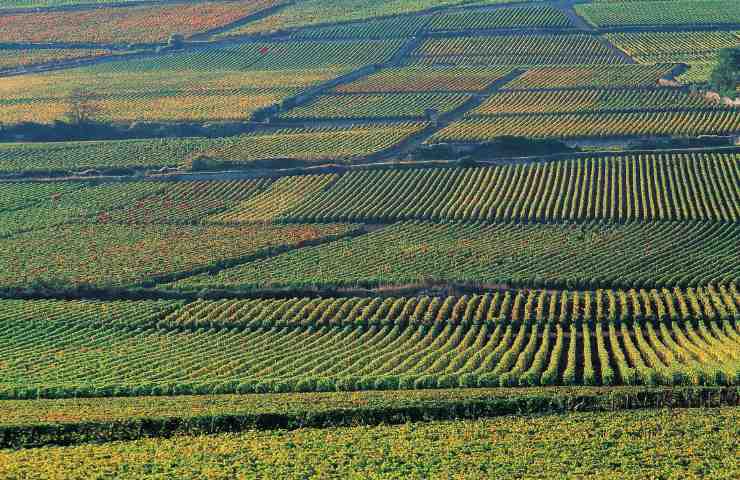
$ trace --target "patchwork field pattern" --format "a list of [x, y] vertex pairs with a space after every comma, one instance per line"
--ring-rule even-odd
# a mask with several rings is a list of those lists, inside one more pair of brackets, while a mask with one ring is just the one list
[[0, 384], [0, 477], [283, 478], [740, 478], [736, 453], [740, 396], [740, 109], [733, 103], [732, 48], [740, 48], [740, 2], [729, 0], [146, 0], [4, 0], [0, 10]]
[[[394, 41], [307, 43], [302, 42], [266, 43], [220, 48], [203, 48], [125, 61], [107, 62], [75, 69], [14, 77], [0, 78], [0, 121], [11, 123], [24, 121], [51, 122], [62, 119], [68, 108], [68, 96], [75, 90], [90, 92], [100, 121], [249, 120], [256, 110], [276, 104], [304, 90], [358, 68], [366, 63], [382, 62], [393, 54], [401, 43]], [[304, 55], [307, 50], [313, 52], [309, 58]]]

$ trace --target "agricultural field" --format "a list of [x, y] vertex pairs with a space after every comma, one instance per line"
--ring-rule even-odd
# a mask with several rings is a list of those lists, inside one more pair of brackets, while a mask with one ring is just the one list
[[173, 167], [183, 163], [192, 156], [206, 149], [218, 141], [202, 138], [179, 138], [173, 139], [131, 140], [114, 141], [35, 143], [10, 143], [0, 144], [0, 172], [49, 171], [82, 171], [89, 169], [159, 168], [165, 166]]
[[4, 0], [0, 12], [0, 478], [251, 478], [676, 478], [740, 478], [737, 450], [740, 386], [740, 110], [734, 98], [740, 90], [740, 3], [730, 0], [106, 0]]
[[354, 233], [359, 227], [353, 225], [332, 224], [320, 225], [257, 225], [250, 227], [167, 225], [136, 225], [111, 223], [111, 214], [106, 211], [99, 213], [94, 223], [76, 223], [11, 235], [1, 240], [0, 264], [3, 272], [0, 276], [0, 287], [11, 288], [39, 285], [66, 285], [70, 288], [85, 286], [127, 286], [150, 283], [156, 278], [169, 279], [196, 270], [205, 270], [245, 259], [254, 258], [307, 243]]
[[[325, 23], [335, 23], [359, 21], [396, 15], [421, 12], [433, 8], [448, 7], [471, 3], [467, 0], [346, 0], [338, 4], [333, 0], [304, 0], [287, 6], [273, 15], [219, 34], [215, 37], [233, 36], [263, 33], [273, 33], [277, 31], [294, 30], [307, 27], [318, 26]], [[507, 4], [513, 0], [483, 0], [475, 3], [483, 5]]]
[[0, 14], [0, 42], [49, 43], [54, 42], [112, 44], [141, 44], [166, 42], [171, 34], [178, 33], [188, 37], [228, 25], [252, 13], [279, 4], [281, 0], [238, 0], [227, 2], [212, 1], [193, 3], [115, 7], [71, 11], [35, 12], [11, 14]]
[[441, 142], [471, 142], [491, 140], [503, 136], [538, 138], [573, 139], [589, 137], [602, 138], [647, 136], [694, 137], [705, 135], [732, 135], [740, 133], [740, 110], [724, 110], [722, 111], [628, 112], [612, 113], [580, 113], [549, 116], [539, 115], [523, 115], [494, 117], [477, 117], [459, 121], [436, 133], [431, 140]]
[[716, 64], [721, 49], [740, 46], [740, 32], [722, 31], [712, 31], [708, 32], [660, 32], [638, 33], [621, 33], [607, 34], [606, 38], [641, 64], [686, 63], [690, 69], [679, 78], [684, 83], [706, 83], [711, 75], [711, 71]]
[[570, 22], [566, 15], [561, 11], [551, 7], [525, 7], [495, 10], [470, 10], [452, 13], [441, 13], [433, 16], [425, 29], [432, 31], [446, 31], [478, 29], [492, 29], [541, 28], [566, 28], [571, 26]]
[[632, 90], [612, 90], [586, 89], [580, 90], [567, 89], [563, 90], [533, 91], [521, 90], [501, 91], [491, 96], [479, 107], [468, 114], [470, 116], [481, 116], [503, 114], [570, 113], [652, 110], [660, 111], [719, 108], [700, 95], [674, 89]]
[[[355, 221], [384, 222], [412, 219], [439, 221], [454, 220], [480, 222], [558, 222], [603, 220], [620, 223], [631, 221], [693, 221], [702, 220], [736, 222], [740, 216], [737, 185], [740, 174], [737, 154], [656, 154], [612, 156], [546, 163], [520, 164], [487, 167], [358, 171], [345, 174], [328, 189], [308, 198], [282, 216], [285, 221]], [[296, 187], [302, 183], [296, 178]]]
[[[155, 472], [166, 471], [178, 476], [203, 476], [225, 471], [231, 476], [260, 477], [276, 475], [285, 479], [312, 478], [320, 471], [322, 476], [425, 479], [451, 477], [455, 475], [496, 477], [541, 476], [545, 470], [548, 477], [590, 475], [610, 476], [617, 472], [624, 478], [640, 478], [689, 475], [699, 478], [731, 478], [739, 472], [733, 458], [739, 411], [735, 408], [689, 409], [681, 411], [649, 410], [638, 412], [593, 412], [551, 416], [511, 416], [490, 420], [354, 427], [271, 432], [254, 431], [200, 438], [146, 439], [133, 442], [2, 452], [0, 473], [27, 478], [41, 478], [63, 469], [69, 478], [85, 478], [91, 469], [101, 469], [119, 476], [134, 475], [139, 478], [158, 478]], [[643, 459], [646, 452], [657, 452], [648, 463]], [[499, 449], [492, 448], [492, 436]]]
[[[220, 48], [205, 48], [122, 61], [107, 62], [65, 71], [41, 73], [24, 76], [0, 78], [0, 121], [10, 123], [28, 121], [47, 123], [62, 119], [68, 107], [68, 96], [79, 89], [91, 93], [98, 119], [107, 121], [248, 120], [255, 111], [276, 104], [304, 90], [358, 68], [366, 63], [381, 62], [393, 54], [400, 44], [393, 41], [368, 41], [325, 44], [287, 43], [248, 45]], [[312, 49], [313, 55], [306, 60], [304, 52]], [[358, 64], [345, 64], [349, 60]]]
[[[372, 287], [421, 283], [469, 283], [489, 285], [513, 285], [555, 288], [581, 288], [723, 284], [740, 280], [740, 272], [737, 267], [740, 257], [736, 247], [736, 227], [725, 224], [635, 224], [606, 226], [588, 223], [580, 226], [526, 225], [435, 224], [424, 222], [401, 222], [361, 236], [292, 251], [208, 275], [188, 277], [172, 285], [176, 288], [199, 290], [203, 288], [244, 290], [268, 287], [341, 286], [350, 287], [359, 285]], [[624, 257], [614, 258], [613, 251], [619, 251]]]
[[110, 51], [102, 49], [55, 49], [0, 49], [0, 70], [5, 69], [13, 69], [21, 67], [27, 67], [32, 65], [61, 62], [72, 60], [97, 57], [109, 55]]
[[163, 184], [161, 190], [138, 200], [134, 205], [127, 205], [110, 213], [110, 221], [116, 223], [143, 224], [166, 224], [171, 223], [194, 224], [199, 223], [206, 216], [231, 208], [269, 188], [273, 180], [265, 177], [253, 180], [233, 181], [198, 181], [168, 182]]
[[740, 381], [737, 347], [740, 335], [736, 321], [737, 291], [734, 285], [723, 289], [677, 289], [547, 293], [538, 291], [453, 297], [351, 298], [197, 301], [180, 307], [171, 303], [133, 302], [118, 304], [56, 302], [56, 309], [70, 309], [53, 317], [40, 317], [45, 310], [54, 309], [54, 301], [0, 302], [3, 340], [13, 347], [13, 362], [6, 365], [0, 389], [5, 396], [26, 396], [30, 387], [38, 396], [75, 397], [110, 395], [192, 394], [222, 383], [222, 393], [448, 388], [460, 386], [617, 385], [735, 385]]
[[622, 59], [615, 55], [594, 36], [577, 33], [564, 35], [560, 34], [550, 35], [535, 34], [526, 36], [512, 35], [481, 37], [430, 38], [422, 42], [410, 55], [410, 60], [424, 64], [468, 64], [509, 65], [590, 64], [604, 65], [608, 64], [623, 63]]
[[130, 2], [137, 2], [140, 0], [6, 0], [0, 8], [1, 9], [41, 8], [47, 8], [62, 7], [84, 5], [104, 5], [109, 3], [124, 4]]
[[470, 96], [460, 93], [384, 93], [382, 94], [356, 94], [326, 95], [320, 96], [310, 103], [292, 109], [280, 115], [279, 119], [290, 120], [323, 119], [361, 119], [386, 118], [423, 119], [426, 109], [432, 109], [441, 114], [447, 113], [459, 107], [469, 100]]
[[655, 86], [659, 80], [671, 71], [671, 65], [631, 65], [586, 67], [584, 66], [544, 67], [531, 68], [511, 82], [505, 85], [505, 89], [524, 90], [580, 88], [615, 88]]
[[575, 7], [577, 12], [595, 27], [610, 28], [629, 26], [646, 26], [650, 25], [671, 26], [683, 26], [706, 25], [712, 26], [735, 25], [740, 24], [740, 5], [732, 0], [671, 0], [670, 4], [659, 0], [654, 1], [596, 2], [592, 4], [582, 4]]
[[[108, 211], [119, 208], [156, 191], [162, 187], [152, 182], [118, 183], [106, 183], [70, 186], [63, 182], [55, 182], [42, 189], [34, 189], [33, 196], [24, 203], [19, 202], [13, 207], [0, 212], [0, 237], [11, 236], [16, 233], [48, 228], [67, 223], [94, 219]], [[11, 184], [11, 200], [16, 200], [18, 194], [27, 191], [25, 184]], [[23, 267], [23, 261], [16, 258], [13, 262], [19, 261], [19, 268]], [[21, 246], [15, 253], [24, 251]], [[7, 252], [12, 257], [16, 254]]]
[[276, 180], [258, 194], [240, 203], [227, 211], [210, 216], [208, 220], [214, 223], [223, 223], [228, 224], [266, 222], [272, 221], [301, 204], [310, 198], [328, 187], [340, 178], [334, 174], [324, 174], [322, 175], [296, 176], [283, 177]]
[[[247, 166], [261, 160], [297, 160], [312, 163], [349, 161], [375, 154], [392, 147], [406, 138], [423, 130], [427, 124], [420, 121], [409, 121], [398, 123], [354, 123], [347, 127], [335, 126], [312, 128], [287, 128], [226, 138], [203, 151], [204, 155], [215, 159], [228, 167]], [[185, 162], [185, 167], [192, 166], [192, 157]]]
[[338, 93], [380, 93], [413, 92], [480, 92], [485, 90], [494, 83], [504, 78], [512, 72], [512, 68], [502, 67], [489, 68], [485, 67], [427, 66], [410, 66], [384, 69], [352, 82], [340, 85], [334, 90]]

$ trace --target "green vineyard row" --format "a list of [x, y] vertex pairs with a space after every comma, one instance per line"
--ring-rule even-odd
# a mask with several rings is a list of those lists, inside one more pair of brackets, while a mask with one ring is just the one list
[[548, 116], [536, 115], [518, 115], [465, 119], [454, 123], [436, 133], [431, 139], [432, 142], [476, 142], [491, 141], [502, 136], [562, 139], [630, 137], [642, 136], [696, 137], [706, 135], [734, 135], [740, 133], [740, 110], [643, 112], [613, 113], [554, 114]]
[[[577, 293], [524, 292], [443, 298], [308, 299], [196, 302], [172, 311], [173, 305], [103, 304], [77, 304], [66, 312], [66, 302], [1, 302], [0, 341], [4, 373], [0, 394], [5, 397], [93, 395], [141, 395], [171, 393], [211, 393], [198, 390], [228, 383], [232, 392], [307, 391], [553, 385], [679, 385], [736, 385], [740, 380], [740, 325], [737, 318], [738, 296], [735, 287], [679, 290]], [[134, 316], [114, 311], [136, 308]]]
[[715, 220], [736, 222], [740, 217], [740, 194], [736, 187], [740, 181], [738, 153], [646, 154], [584, 159], [549, 163], [466, 168], [354, 171], [343, 175], [329, 188], [306, 197], [295, 207], [277, 216], [261, 215], [239, 209], [220, 215], [217, 220], [251, 219], [273, 219], [312, 221], [390, 221], [406, 219], [482, 221], [567, 221], [604, 220], [622, 222], [636, 220]]

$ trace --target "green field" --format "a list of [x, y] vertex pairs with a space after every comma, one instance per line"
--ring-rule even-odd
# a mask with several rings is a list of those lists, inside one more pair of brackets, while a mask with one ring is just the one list
[[5, 0], [0, 14], [0, 479], [152, 478], [213, 479], [485, 479], [534, 478], [739, 479], [740, 355], [740, 110], [734, 98], [740, 90], [740, 3], [732, 0], [169, 0]]
[[196, 301], [181, 307], [171, 302], [114, 302], [2, 301], [0, 315], [4, 376], [0, 391], [5, 398], [48, 398], [213, 393], [249, 393], [556, 385], [737, 385], [740, 380], [738, 352], [737, 288], [733, 285], [716, 289], [680, 289], [548, 293], [526, 292], [449, 297], [367, 298]]
[[[595, 224], [576, 226], [524, 225], [437, 224], [422, 222], [401, 222], [365, 235], [293, 251], [209, 275], [197, 276], [181, 280], [175, 286], [188, 289], [213, 288], [247, 289], [256, 287], [317, 285], [366, 286], [398, 285], [428, 282], [470, 282], [491, 285], [526, 285], [555, 288], [580, 288], [714, 284], [737, 280], [736, 264], [740, 258], [735, 247], [736, 227], [728, 225], [634, 224], [622, 226], [606, 226]], [[614, 259], [613, 251], [619, 251], [623, 257]]]
[[[620, 155], [547, 163], [515, 164], [485, 167], [354, 171], [344, 174], [331, 188], [309, 198], [278, 217], [286, 220], [309, 221], [353, 221], [384, 222], [411, 219], [440, 221], [451, 220], [474, 221], [555, 221], [559, 222], [593, 220], [625, 222], [635, 220], [704, 220], [735, 221], [738, 217], [736, 179], [740, 173], [736, 154], [691, 154], [668, 154]], [[212, 218], [217, 221], [235, 222], [246, 217], [239, 208]]]
[[601, 27], [637, 26], [648, 25], [673, 26], [678, 25], [684, 26], [697, 25], [737, 25], [740, 21], [740, 7], [737, 2], [730, 0], [677, 0], [668, 4], [662, 1], [644, 1], [634, 2], [630, 1], [618, 3], [597, 2], [590, 5], [577, 5], [575, 10], [594, 26]]
[[[707, 410], [650, 410], [634, 412], [583, 413], [549, 416], [515, 416], [479, 421], [442, 422], [388, 426], [243, 433], [210, 437], [143, 440], [129, 443], [40, 449], [0, 453], [0, 473], [27, 478], [45, 478], [63, 469], [67, 478], [87, 478], [91, 469], [102, 470], [112, 477], [158, 478], [164, 473], [180, 476], [223, 478], [245, 477], [318, 478], [336, 477], [391, 478], [446, 478], [451, 476], [486, 477], [532, 476], [550, 478], [566, 476], [606, 476], [618, 474], [622, 478], [670, 477], [693, 478], [735, 478], [740, 471], [735, 456], [739, 410], [735, 407]], [[652, 452], [647, 462], [644, 452]]]

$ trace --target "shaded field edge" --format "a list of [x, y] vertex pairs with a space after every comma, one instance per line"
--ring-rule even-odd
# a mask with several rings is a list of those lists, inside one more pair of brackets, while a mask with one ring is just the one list
[[310, 397], [306, 397], [305, 406], [289, 413], [279, 403], [271, 409], [259, 412], [241, 411], [197, 415], [155, 416], [121, 420], [83, 421], [68, 423], [27, 423], [0, 426], [0, 448], [13, 449], [133, 440], [144, 438], [166, 438], [178, 435], [197, 435], [238, 432], [248, 430], [289, 430], [301, 428], [321, 428], [364, 425], [399, 424], [411, 422], [489, 418], [506, 415], [530, 415], [553, 414], [583, 411], [611, 411], [652, 408], [713, 408], [723, 406], [740, 406], [740, 388], [685, 387], [677, 388], [586, 389], [582, 393], [576, 388], [563, 393], [556, 389], [515, 396], [497, 396], [494, 390], [489, 397], [466, 398], [466, 390], [460, 390], [461, 397], [441, 400], [429, 399], [414, 399], [411, 391], [408, 398], [386, 400], [370, 406], [359, 405], [347, 408], [323, 409], [312, 408]]

